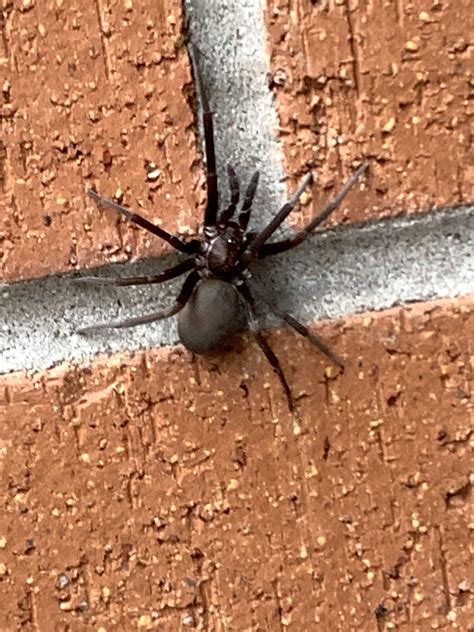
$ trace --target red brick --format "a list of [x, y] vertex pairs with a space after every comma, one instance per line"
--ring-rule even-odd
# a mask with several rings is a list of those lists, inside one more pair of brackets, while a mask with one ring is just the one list
[[[148, 629], [180, 630], [186, 616], [211, 629], [278, 629], [283, 621], [291, 629], [376, 629], [375, 609], [383, 603], [389, 611], [380, 621], [401, 630], [450, 629], [467, 629], [473, 617], [468, 600], [469, 571], [466, 550], [469, 534], [469, 438], [472, 431], [472, 392], [474, 311], [471, 300], [431, 303], [324, 324], [318, 328], [333, 347], [347, 357], [346, 373], [338, 378], [309, 344], [288, 331], [270, 336], [299, 400], [298, 415], [289, 416], [280, 386], [256, 348], [241, 345], [234, 354], [191, 362], [190, 355], [179, 348], [102, 359], [87, 367], [63, 366], [32, 377], [17, 374], [1, 378], [2, 505], [0, 519], [2, 578], [0, 585], [0, 629], [12, 630], [33, 617], [36, 629], [135, 629], [139, 617], [158, 617]], [[56, 587], [61, 573], [71, 582], [62, 591]]]
[[[6, 62], [1, 67], [3, 133], [0, 175], [0, 202], [4, 209], [0, 218], [0, 278], [8, 280], [40, 276], [80, 266], [84, 267], [163, 252], [163, 242], [116, 220], [112, 212], [102, 213], [86, 198], [86, 189], [95, 184], [103, 195], [112, 197], [119, 188], [125, 193], [124, 201], [154, 221], [161, 220], [169, 229], [187, 232], [196, 227], [193, 217], [203, 199], [202, 178], [191, 98], [193, 90], [188, 54], [183, 42], [181, 3], [175, 0], [135, 2], [133, 11], [127, 12], [125, 4], [81, 3], [76, 1], [47, 6], [31, 2], [31, 10], [22, 10], [21, 3], [9, 9], [3, 52]], [[146, 163], [154, 162], [160, 172], [159, 179], [148, 181]]]
[[[348, 362], [341, 376], [306, 341], [287, 331], [269, 335], [298, 401], [297, 414], [290, 416], [280, 385], [258, 350], [242, 337], [231, 354], [194, 360], [180, 347], [102, 358], [86, 366], [62, 366], [31, 376], [21, 373], [0, 377], [0, 630], [63, 630], [200, 629], [386, 629], [467, 629], [474, 617], [469, 600], [469, 442], [472, 433], [473, 303], [471, 297], [457, 301], [432, 303], [318, 325], [322, 335]], [[46, 6], [32, 1], [6, 5], [1, 72], [3, 137], [0, 149], [0, 262], [2, 279], [12, 280], [163, 252], [163, 244], [86, 202], [85, 190], [94, 184], [108, 197], [119, 187], [125, 192], [124, 202], [171, 230], [194, 230], [204, 201], [194, 114], [189, 60], [182, 36], [182, 8], [178, 1], [128, 3], [84, 5], [76, 1]], [[310, 164], [319, 176], [313, 202], [294, 216], [298, 223], [314, 213], [349, 173], [354, 159], [373, 158], [370, 177], [334, 217], [335, 224], [472, 200], [472, 162], [468, 153], [470, 48], [464, 44], [473, 17], [466, 0], [453, 4], [386, 4], [291, 3], [274, 0], [266, 6], [271, 59], [275, 81], [286, 73], [285, 85], [275, 85], [286, 167], [295, 180]], [[157, 182], [147, 182], [144, 160], [153, 160], [161, 172]], [[341, 136], [342, 144], [319, 143]]]
[[296, 181], [309, 165], [316, 168], [319, 184], [314, 191], [314, 204], [302, 213], [301, 222], [323, 205], [328, 195], [327, 187], [338, 187], [351, 171], [353, 160], [368, 157], [372, 163], [368, 189], [352, 195], [345, 209], [334, 215], [332, 222], [353, 221], [426, 209], [440, 205], [456, 205], [474, 199], [474, 167], [470, 145], [472, 49], [468, 44], [469, 34], [474, 28], [472, 5], [469, 0], [431, 4], [418, 0], [408, 3], [350, 2], [346, 1], [268, 0], [266, 14], [274, 89], [280, 121], [280, 131], [287, 169]]

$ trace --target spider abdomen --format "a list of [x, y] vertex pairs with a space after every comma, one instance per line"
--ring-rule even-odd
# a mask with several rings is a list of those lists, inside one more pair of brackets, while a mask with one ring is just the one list
[[187, 349], [197, 354], [203, 354], [216, 348], [229, 336], [243, 326], [243, 313], [241, 299], [235, 287], [226, 281], [211, 278], [200, 281], [187, 303], [179, 313], [178, 322], [178, 332], [181, 341]]

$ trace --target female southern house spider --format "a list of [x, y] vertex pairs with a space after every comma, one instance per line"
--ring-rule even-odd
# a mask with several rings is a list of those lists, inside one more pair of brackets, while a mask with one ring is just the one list
[[[239, 212], [240, 190], [239, 180], [232, 166], [227, 167], [230, 195], [230, 204], [219, 212], [218, 203], [218, 189], [214, 143], [213, 118], [198, 72], [196, 73], [202, 101], [206, 165], [207, 199], [201, 239], [183, 240], [109, 199], [104, 198], [92, 189], [88, 193], [100, 206], [107, 206], [165, 241], [175, 249], [187, 256], [183, 261], [153, 276], [110, 279], [95, 277], [85, 277], [77, 280], [82, 283], [123, 286], [161, 283], [189, 272], [173, 305], [156, 312], [118, 322], [105, 323], [79, 329], [80, 333], [107, 328], [128, 328], [167, 318], [179, 312], [178, 328], [180, 340], [190, 351], [199, 354], [212, 350], [238, 328], [244, 315], [250, 331], [277, 375], [284, 389], [290, 410], [294, 409], [293, 397], [279, 361], [258, 327], [249, 266], [257, 259], [268, 257], [293, 248], [307, 239], [317, 227], [331, 215], [368, 167], [367, 161], [356, 170], [333, 200], [304, 228], [289, 238], [268, 243], [271, 236], [298, 203], [303, 192], [313, 181], [312, 173], [308, 173], [292, 196], [282, 207], [269, 224], [259, 231], [248, 231], [248, 225], [259, 178], [259, 171], [254, 173], [246, 189]], [[342, 369], [344, 363], [319, 337], [289, 314], [279, 310], [258, 291], [258, 296], [264, 301], [270, 310], [313, 344]]]

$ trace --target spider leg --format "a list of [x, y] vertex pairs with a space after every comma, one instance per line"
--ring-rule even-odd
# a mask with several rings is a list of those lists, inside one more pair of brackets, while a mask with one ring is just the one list
[[177, 250], [183, 253], [192, 254], [197, 252], [200, 242], [197, 240], [193, 240], [187, 243], [175, 236], [169, 233], [160, 227], [150, 222], [140, 215], [130, 211], [124, 207], [112, 200], [101, 196], [95, 190], [90, 189], [87, 194], [98, 204], [103, 207], [109, 207], [125, 217], [132, 222], [140, 226], [155, 235], [161, 238]]
[[102, 286], [121, 286], [144, 285], [161, 283], [177, 277], [192, 269], [195, 265], [195, 258], [190, 258], [153, 276], [126, 277], [116, 278], [108, 278], [93, 276], [76, 278], [71, 281], [76, 284], [88, 284]]
[[239, 224], [244, 231], [247, 227], [249, 222], [252, 204], [258, 185], [260, 175], [258, 170], [252, 176], [246, 191], [241, 211], [239, 215]]
[[231, 220], [233, 216], [240, 198], [240, 187], [238, 178], [236, 173], [232, 165], [228, 163], [227, 167], [227, 171], [229, 183], [229, 186], [231, 194], [231, 198], [229, 206], [223, 211], [219, 220], [221, 224], [225, 225]]
[[244, 283], [237, 287], [243, 299], [247, 313], [247, 321], [250, 332], [264, 354], [267, 360], [278, 377], [286, 395], [289, 411], [294, 412], [295, 405], [292, 393], [285, 376], [279, 360], [262, 333], [258, 330], [258, 319], [255, 310], [253, 297], [247, 285]]
[[217, 220], [218, 204], [218, 189], [214, 137], [213, 114], [210, 108], [207, 96], [204, 87], [201, 74], [199, 70], [199, 51], [196, 46], [191, 46], [194, 71], [199, 90], [203, 114], [203, 124], [206, 161], [207, 204], [204, 219], [204, 227], [209, 226], [214, 226]]
[[256, 257], [264, 243], [274, 232], [281, 224], [297, 204], [303, 192], [313, 181], [313, 177], [311, 173], [308, 173], [303, 180], [298, 188], [288, 202], [285, 203], [275, 217], [271, 221], [257, 236], [251, 243], [247, 251], [242, 258], [243, 265], [248, 265], [252, 258]]
[[336, 209], [347, 194], [353, 187], [361, 176], [367, 170], [369, 162], [364, 162], [353, 174], [345, 184], [333, 200], [331, 200], [324, 210], [313, 219], [307, 226], [290, 238], [277, 242], [266, 244], [262, 244], [258, 252], [258, 256], [262, 258], [267, 256], [276, 254], [290, 249], [298, 245], [307, 239], [318, 225], [324, 222]]
[[330, 349], [320, 337], [288, 313], [280, 311], [279, 309], [272, 305], [270, 301], [263, 296], [259, 291], [258, 293], [259, 297], [268, 307], [274, 314], [284, 321], [298, 333], [304, 337], [309, 339], [311, 343], [315, 346], [334, 363], [342, 369], [344, 369], [344, 361], [334, 352]]
[[77, 332], [81, 334], [93, 332], [97, 330], [112, 328], [128, 328], [168, 318], [181, 310], [189, 299], [197, 283], [200, 279], [198, 272], [194, 270], [186, 279], [181, 290], [174, 303], [169, 307], [159, 311], [146, 315], [132, 318], [122, 321], [116, 321], [108, 323], [104, 323], [78, 329]]

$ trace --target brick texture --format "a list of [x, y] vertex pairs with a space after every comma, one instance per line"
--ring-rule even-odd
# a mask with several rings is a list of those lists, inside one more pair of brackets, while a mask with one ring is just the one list
[[342, 178], [348, 176], [353, 161], [366, 157], [371, 158], [371, 173], [368, 189], [351, 198], [351, 206], [336, 213], [333, 222], [361, 220], [444, 205], [456, 205], [474, 199], [474, 165], [471, 145], [472, 111], [472, 48], [467, 40], [474, 27], [472, 6], [469, 0], [446, 3], [417, 0], [410, 2], [351, 2], [347, 0], [294, 1], [268, 0], [266, 15], [272, 71], [271, 83], [277, 99], [286, 166], [296, 181], [309, 165], [317, 170], [320, 194], [315, 190], [314, 203], [302, 212], [301, 222], [323, 205], [329, 190], [339, 185]]
[[308, 343], [288, 332], [273, 335], [272, 343], [282, 359], [299, 403], [297, 416], [289, 416], [279, 385], [257, 349], [242, 344], [234, 353], [191, 363], [188, 353], [171, 349], [105, 359], [86, 367], [60, 367], [31, 378], [15, 374], [2, 378], [0, 440], [2, 459], [0, 530], [0, 629], [5, 630], [175, 630], [182, 629], [243, 630], [278, 629], [311, 630], [397, 630], [468, 629], [473, 618], [466, 544], [469, 536], [469, 441], [472, 431], [472, 391], [474, 311], [470, 300], [430, 304], [362, 316], [321, 328], [321, 334], [348, 359], [345, 375], [337, 377]]
[[[347, 364], [341, 375], [306, 341], [288, 330], [266, 334], [283, 366], [298, 406], [291, 415], [280, 384], [259, 351], [245, 336], [238, 337], [228, 353], [195, 359], [181, 347], [102, 357], [85, 366], [63, 365], [30, 376], [23, 372], [0, 377], [0, 630], [94, 632], [145, 630], [402, 630], [469, 630], [474, 617], [467, 551], [472, 528], [469, 453], [473, 422], [474, 313], [473, 296], [366, 314], [316, 326], [318, 331]], [[192, 234], [201, 218], [204, 195], [189, 59], [183, 36], [183, 13], [179, 0], [80, 3], [20, 1], [2, 4], [0, 49], [1, 116], [0, 163], [0, 279], [12, 281], [163, 252], [163, 244], [88, 202], [85, 191], [92, 186], [183, 235]], [[467, 0], [449, 3], [268, 0], [265, 7], [271, 74], [290, 189], [310, 165], [319, 181], [292, 218], [297, 224], [314, 215], [363, 156], [371, 159], [371, 172], [330, 221], [341, 223], [466, 202], [474, 197], [469, 125], [470, 120], [472, 11]]]
[[155, 221], [163, 221], [169, 229], [186, 234], [197, 228], [192, 218], [203, 199], [202, 181], [192, 103], [193, 88], [188, 56], [182, 37], [182, 8], [178, 0], [115, 3], [113, 7], [99, 1], [95, 3], [71, 2], [36, 3], [28, 2], [10, 4], [3, 9], [3, 37], [0, 41], [0, 69], [2, 128], [0, 161], [0, 278], [10, 281], [99, 264], [163, 252], [163, 243], [119, 221], [112, 212], [101, 213], [95, 204], [86, 200], [86, 190], [93, 185], [108, 198], [121, 190], [123, 202]]

